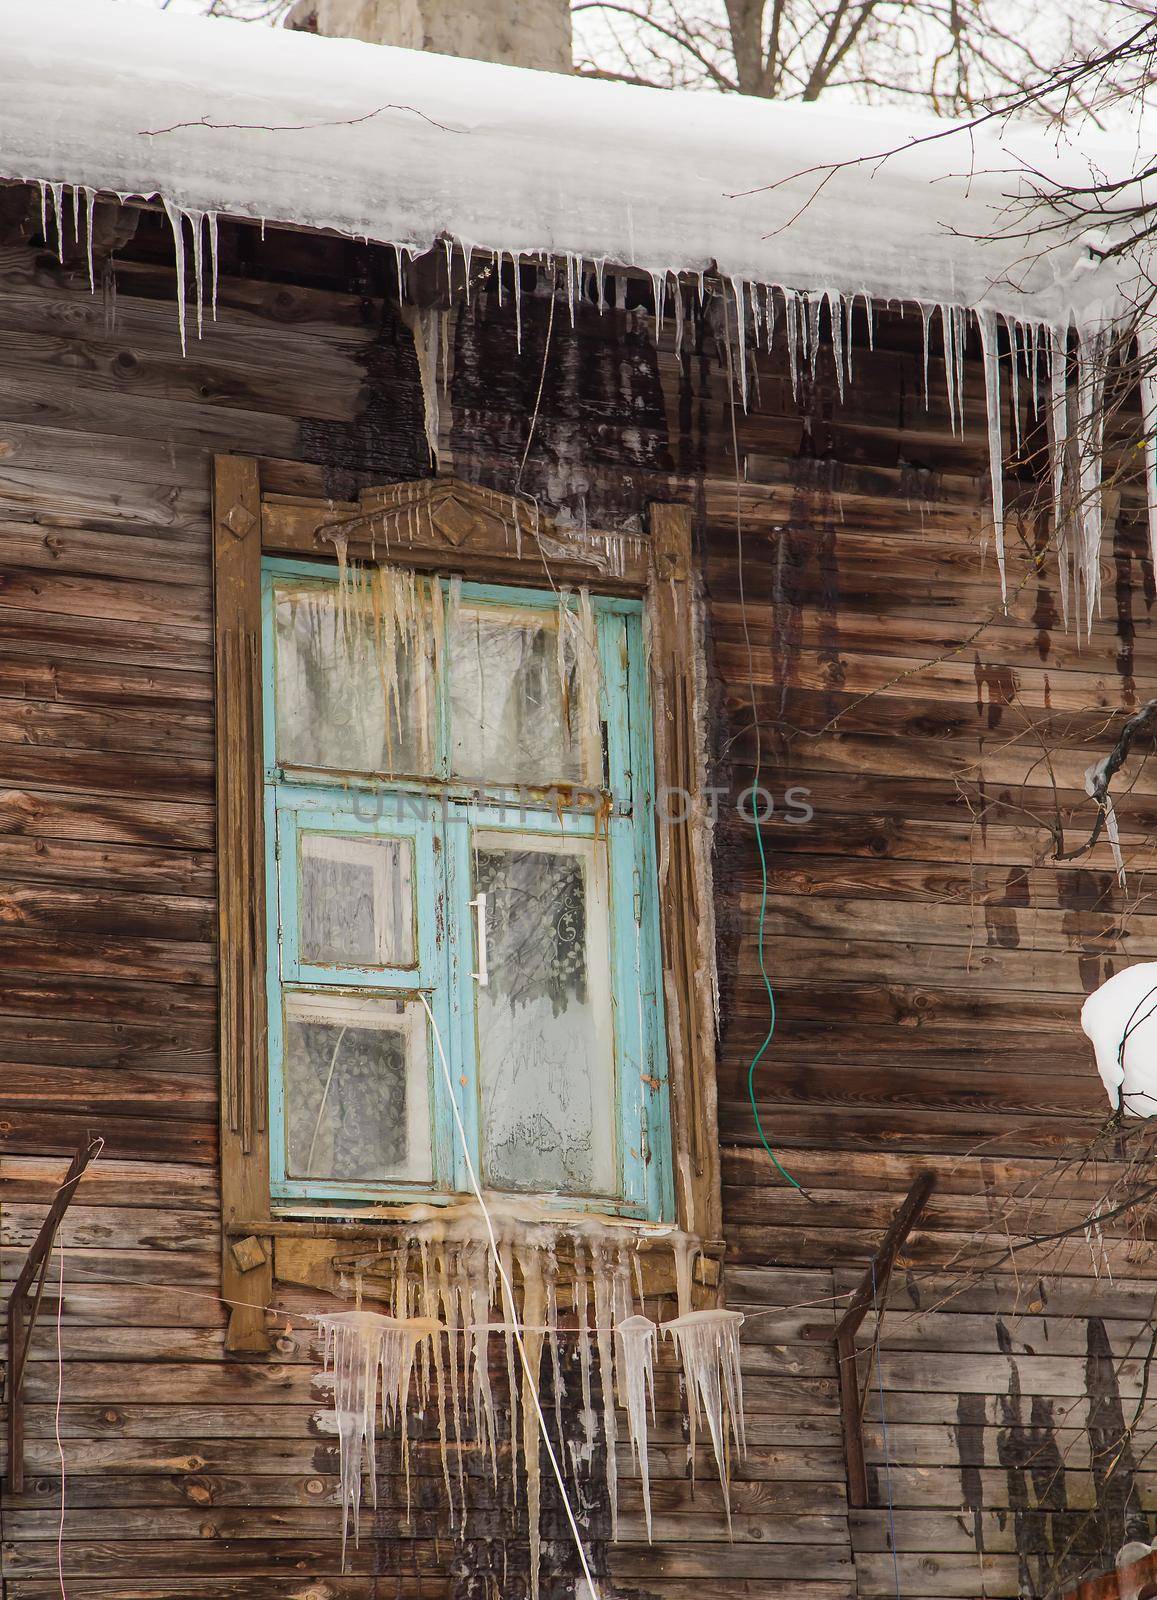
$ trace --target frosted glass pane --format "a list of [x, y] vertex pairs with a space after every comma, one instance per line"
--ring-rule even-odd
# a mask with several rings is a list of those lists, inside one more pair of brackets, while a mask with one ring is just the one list
[[[450, 640], [451, 759], [454, 775], [506, 785], [598, 782], [598, 765], [589, 728], [592, 708], [583, 701], [594, 692], [593, 648], [577, 630], [567, 630], [560, 650], [557, 614], [512, 609], [460, 607], [455, 617]], [[590, 671], [580, 672], [579, 651], [590, 652]]]
[[312, 964], [368, 968], [413, 966], [415, 960], [412, 846], [409, 840], [396, 838], [363, 838], [304, 831], [299, 836], [300, 865], [299, 900], [301, 961]]
[[477, 986], [476, 1015], [482, 1112], [483, 1163], [487, 1182], [497, 1189], [603, 1195], [616, 1192], [616, 1106], [604, 846], [588, 841], [502, 841], [494, 834], [476, 835], [475, 888], [486, 895], [488, 985]]
[[284, 1068], [288, 1177], [349, 1181], [387, 1179], [429, 1182], [431, 1175], [428, 1069], [425, 1013], [420, 1001], [289, 993], [284, 1000]]
[[432, 723], [432, 674], [427, 660], [404, 643], [388, 652], [376, 632], [372, 606], [356, 598], [341, 611], [336, 585], [285, 584], [275, 589], [276, 681], [276, 759], [283, 765], [344, 771], [427, 774], [432, 770], [430, 727]]

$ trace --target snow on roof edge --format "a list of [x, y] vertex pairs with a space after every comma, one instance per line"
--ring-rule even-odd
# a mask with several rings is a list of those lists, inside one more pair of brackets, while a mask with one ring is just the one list
[[740, 283], [992, 311], [1017, 320], [1092, 328], [1120, 313], [1126, 288], [1080, 239], [1026, 239], [1040, 182], [1085, 182], [1096, 172], [1129, 170], [1129, 149], [1095, 135], [1066, 150], [1038, 130], [1008, 124], [938, 136], [951, 126], [906, 114], [644, 89], [90, 0], [0, 0], [0, 177], [164, 201], [171, 213], [230, 215], [325, 230], [423, 252], [447, 236], [466, 249], [604, 260], [654, 273], [713, 270]]

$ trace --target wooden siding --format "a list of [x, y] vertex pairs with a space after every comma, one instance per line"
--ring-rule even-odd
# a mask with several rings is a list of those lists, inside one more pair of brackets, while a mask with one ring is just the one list
[[[690, 1492], [671, 1380], [664, 1384], [653, 1459], [657, 1542], [648, 1548], [632, 1483], [622, 1544], [596, 1543], [614, 1592], [721, 1600], [1034, 1595], [1107, 1565], [1157, 1508], [1150, 1414], [1122, 1441], [1146, 1384], [1157, 1270], [1145, 1251], [1120, 1252], [1109, 1283], [1081, 1235], [1064, 1260], [1031, 1248], [980, 1275], [961, 1266], [1039, 1226], [1041, 1185], [1102, 1119], [1102, 1094], [1075, 1020], [1081, 995], [1119, 962], [1154, 954], [1157, 925], [1135, 880], [1125, 909], [1106, 854], [1058, 869], [1047, 826], [1057, 804], [1083, 826], [1082, 771], [1109, 746], [1111, 712], [1151, 692], [1153, 578], [1129, 501], [1108, 553], [1105, 613], [1088, 644], [1061, 630], [1054, 570], [1030, 568], [1039, 529], [1010, 530], [1011, 609], [1001, 616], [992, 551], [981, 552], [986, 494], [981, 373], [969, 362], [967, 437], [951, 436], [937, 360], [931, 410], [922, 409], [918, 319], [885, 318], [842, 407], [824, 365], [797, 407], [780, 359], [761, 358], [750, 416], [737, 419], [738, 483], [717, 328], [693, 319], [681, 361], [642, 312], [581, 309], [575, 330], [558, 314], [522, 488], [592, 523], [639, 530], [650, 497], [691, 503], [708, 615], [713, 761], [734, 794], [754, 781], [753, 696], [765, 783], [809, 790], [810, 823], [770, 822], [767, 952], [781, 1019], [757, 1080], [764, 1127], [811, 1200], [786, 1189], [759, 1148], [746, 1095], [746, 1066], [767, 1028], [754, 936], [760, 881], [751, 830], [721, 805], [716, 876], [723, 1007], [720, 1101], [729, 1297], [752, 1314], [745, 1340], [750, 1457], [737, 1468], [731, 1543], [709, 1480]], [[69, 1475], [64, 1560], [71, 1600], [325, 1600], [508, 1592], [500, 1550], [455, 1556], [427, 1457], [410, 1528], [394, 1481], [341, 1577], [332, 1438], [320, 1429], [308, 1333], [281, 1334], [268, 1358], [225, 1358], [220, 1301], [210, 485], [214, 451], [251, 452], [282, 491], [342, 495], [428, 471], [413, 346], [388, 304], [392, 260], [336, 241], [224, 228], [220, 320], [181, 359], [165, 237], [149, 215], [117, 266], [115, 305], [32, 242], [0, 248], [0, 1045], [5, 1160], [4, 1269], [10, 1281], [76, 1142], [95, 1129], [107, 1145], [67, 1218], [62, 1428]], [[525, 293], [523, 358], [514, 356], [512, 311], [480, 286], [455, 324], [446, 469], [504, 491], [514, 486], [542, 372], [547, 302]], [[846, 1513], [831, 1326], [910, 1182], [928, 1168], [939, 1186], [896, 1275], [867, 1417], [872, 1508]], [[57, 1595], [56, 1328], [42, 1317], [28, 1371], [28, 1492], [3, 1507], [5, 1600]], [[1143, 767], [1120, 814], [1127, 846], [1139, 851], [1157, 816], [1152, 770]], [[1045, 1208], [1053, 1226], [1080, 1219], [1098, 1190], [1087, 1173], [1069, 1176]], [[305, 1291], [279, 1291], [294, 1318], [318, 1305]], [[739, 604], [738, 501], [746, 606]]]

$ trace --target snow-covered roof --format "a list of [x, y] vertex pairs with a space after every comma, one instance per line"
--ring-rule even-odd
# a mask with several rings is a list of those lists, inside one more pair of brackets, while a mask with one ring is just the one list
[[178, 211], [260, 218], [425, 250], [446, 236], [469, 248], [602, 259], [651, 271], [716, 269], [736, 281], [990, 309], [1025, 320], [1089, 325], [1114, 308], [1118, 285], [1080, 239], [1042, 247], [1024, 238], [1025, 199], [1042, 180], [1088, 181], [1090, 173], [1130, 171], [1129, 152], [1098, 139], [1068, 148], [1037, 129], [997, 124], [913, 144], [946, 126], [902, 112], [778, 104], [744, 98], [648, 90], [93, 0], [0, 0], [0, 176], [127, 195], [160, 196]]

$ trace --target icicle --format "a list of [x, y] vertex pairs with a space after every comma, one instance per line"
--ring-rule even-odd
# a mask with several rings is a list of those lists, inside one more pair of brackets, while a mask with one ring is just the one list
[[676, 357], [680, 358], [683, 350], [684, 334], [684, 305], [682, 284], [676, 275], [673, 299], [674, 308], [675, 334], [674, 346]]
[[855, 294], [841, 296], [844, 328], [846, 386], [850, 387], [853, 381], [853, 353], [852, 349], [853, 337]]
[[445, 313], [435, 308], [420, 309], [411, 303], [404, 303], [401, 308], [401, 314], [411, 333], [418, 366], [423, 405], [425, 435], [432, 462], [437, 465], [440, 441], [440, 399], [438, 381], [438, 363], [440, 336]]
[[323, 1339], [325, 1367], [334, 1374], [335, 1412], [338, 1426], [341, 1494], [343, 1511], [342, 1565], [344, 1570], [348, 1524], [352, 1520], [356, 1545], [358, 1538], [364, 1457], [369, 1466], [371, 1503], [377, 1505], [375, 1450], [379, 1384], [383, 1421], [400, 1427], [403, 1459], [406, 1471], [408, 1507], [408, 1460], [405, 1410], [417, 1342], [439, 1331], [437, 1322], [404, 1321], [361, 1309], [316, 1317], [316, 1323]]
[[[84, 201], [84, 235], [88, 276], [91, 294], [95, 295], [94, 242], [93, 234], [96, 197], [94, 190], [83, 188], [74, 191], [74, 195], [83, 193]], [[78, 222], [78, 244], [80, 239], [80, 226]]]
[[613, 1341], [611, 1332], [612, 1320], [612, 1289], [610, 1269], [605, 1250], [596, 1243], [591, 1251], [591, 1267], [594, 1295], [596, 1344], [599, 1362], [604, 1433], [606, 1449], [606, 1483], [610, 1508], [612, 1541], [618, 1538], [618, 1505], [617, 1434], [614, 1399], [615, 1394]]
[[662, 1325], [664, 1333], [671, 1337], [681, 1361], [687, 1397], [692, 1453], [700, 1419], [705, 1417], [717, 1464], [729, 1530], [731, 1521], [728, 1465], [728, 1442], [730, 1437], [741, 1455], [745, 1453], [739, 1332], [744, 1319], [742, 1313], [724, 1309], [690, 1312]]
[[789, 368], [793, 397], [798, 403], [799, 397], [799, 352], [798, 347], [800, 336], [799, 297], [795, 292], [783, 289], [785, 304], [785, 322], [789, 361]]
[[64, 226], [64, 183], [53, 183], [49, 185], [52, 196], [56, 233], [58, 259], [63, 264], [65, 239]]
[[538, 1600], [540, 1585], [541, 1541], [540, 1513], [541, 1509], [540, 1446], [538, 1417], [534, 1402], [539, 1380], [546, 1305], [543, 1280], [541, 1251], [534, 1241], [518, 1251], [518, 1260], [523, 1282], [523, 1306], [522, 1329], [523, 1356], [522, 1387], [523, 1455], [526, 1484], [529, 1538], [530, 1600]]
[[627, 1415], [629, 1439], [640, 1476], [648, 1541], [652, 1539], [652, 1520], [649, 1475], [647, 1413], [649, 1405], [654, 1420], [654, 1361], [657, 1339], [657, 1326], [645, 1315], [632, 1315], [617, 1323], [615, 1331], [618, 1345], [618, 1398]]
[[922, 320], [923, 336], [923, 387], [925, 411], [929, 410], [930, 399], [929, 390], [930, 343], [932, 308], [929, 304], [921, 303], [920, 307]]
[[463, 1340], [460, 1347], [459, 1332], [461, 1321], [459, 1284], [451, 1282], [447, 1264], [447, 1249], [444, 1243], [435, 1256], [436, 1289], [438, 1310], [437, 1314], [445, 1327], [447, 1344], [447, 1365], [449, 1377], [450, 1408], [453, 1422], [455, 1454], [463, 1527], [466, 1519], [466, 1504], [462, 1444], [463, 1429], [462, 1394], [460, 1389], [459, 1360], [463, 1363], [462, 1381], [466, 1381], [467, 1342]]
[[186, 263], [183, 213], [169, 200], [164, 197], [163, 204], [170, 223], [173, 236], [177, 285], [179, 336], [182, 355], [186, 354]]
[[204, 214], [200, 212], [190, 212], [189, 217], [192, 233], [192, 262], [194, 281], [194, 296], [196, 316], [197, 335], [199, 340], [203, 337], [203, 236]]
[[558, 1264], [552, 1247], [548, 1252], [545, 1271], [547, 1344], [550, 1356], [556, 1430], [560, 1461], [566, 1461], [563, 1409], [565, 1393], [560, 1357], [558, 1326]]
[[820, 346], [820, 332], [823, 297], [820, 293], [809, 297], [807, 303], [807, 319], [810, 371], [813, 382], [816, 376]]
[[993, 524], [1002, 603], [1007, 606], [1007, 583], [1004, 538], [1003, 465], [998, 337], [996, 315], [991, 309], [983, 308], [979, 313], [979, 320], [985, 381]]
[[1067, 360], [1067, 334], [1065, 330], [1049, 328], [1047, 332], [1050, 380], [1050, 408], [1049, 412], [1054, 534], [1057, 556], [1062, 615], [1065, 628], [1069, 625], [1070, 574], [1071, 546], [1069, 522], [1064, 501], [1064, 496], [1069, 439]]
[[688, 1234], [678, 1233], [673, 1236], [672, 1245], [676, 1275], [677, 1304], [680, 1317], [689, 1314], [692, 1308], [692, 1278], [693, 1256], [699, 1253], [697, 1244]]
[[516, 332], [516, 352], [521, 356], [522, 346], [521, 279], [519, 258], [512, 251], [512, 259], [514, 267], [514, 293]]
[[1145, 477], [1150, 560], [1157, 573], [1157, 328], [1152, 311], [1148, 310], [1139, 319], [1136, 334], [1139, 363], [1139, 377], [1144, 437]]
[[731, 282], [735, 303], [737, 340], [736, 345], [737, 377], [742, 408], [746, 413], [748, 406], [747, 362], [746, 351], [746, 291], [742, 278], [732, 276]]
[[1031, 321], [1027, 326], [1027, 335], [1029, 343], [1030, 355], [1031, 398], [1034, 418], [1039, 418], [1040, 413], [1039, 400], [1040, 333], [1040, 325]]
[[219, 261], [218, 219], [216, 212], [211, 211], [206, 214], [210, 271], [210, 294], [211, 318], [215, 323], [217, 319], [218, 297]]
[[[504, 1337], [511, 1421], [511, 1441], [512, 1457], [517, 1455], [519, 1393], [516, 1377], [515, 1345], [513, 1335], [517, 1314], [513, 1303], [508, 1303], [504, 1286], [502, 1308], [502, 1329]], [[500, 1241], [500, 1256], [505, 1282], [514, 1284], [514, 1268], [512, 1248], [509, 1241]], [[515, 1479], [513, 1498], [517, 1503], [517, 1483]], [[490, 1286], [490, 1300], [494, 1297], [493, 1280]], [[493, 1274], [493, 1263], [489, 1269]]]
[[1004, 314], [1003, 318], [1011, 356], [1011, 403], [1015, 451], [1018, 458], [1022, 449], [1022, 443], [1019, 392], [1019, 380], [1020, 322]]
[[951, 310], [946, 304], [940, 304], [939, 309], [942, 325], [944, 352], [945, 375], [951, 431], [956, 435], [956, 396], [955, 381], [956, 365], [954, 357], [954, 337], [955, 325]]
[[588, 1316], [589, 1297], [587, 1271], [581, 1245], [575, 1244], [575, 1303], [576, 1335], [578, 1347], [582, 1409], [581, 1419], [585, 1438], [586, 1454], [588, 1461], [593, 1451], [595, 1435], [595, 1422], [591, 1384], [591, 1338]]
[[836, 371], [838, 391], [841, 403], [845, 396], [844, 358], [844, 337], [842, 319], [842, 301], [838, 294], [828, 292], [827, 299], [831, 328], [833, 355]]
[[1104, 424], [1103, 403], [1106, 363], [1110, 337], [1108, 329], [1100, 328], [1092, 332], [1079, 331], [1077, 356], [1078, 360], [1077, 404], [1080, 502], [1078, 563], [1084, 588], [1086, 636], [1090, 635], [1100, 596], [1100, 555], [1102, 536], [1102, 449]]

